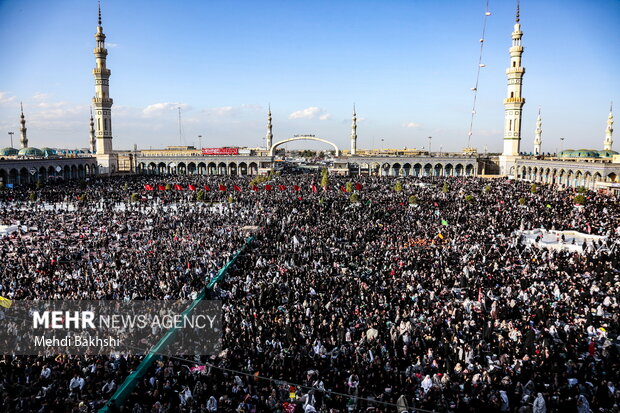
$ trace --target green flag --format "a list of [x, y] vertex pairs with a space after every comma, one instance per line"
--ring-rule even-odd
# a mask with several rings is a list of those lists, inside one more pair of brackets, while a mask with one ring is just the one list
[[551, 208], [551, 205], [549, 204], [546, 205], [547, 208]]
[[447, 226], [448, 226], [448, 222], [446, 220], [442, 219], [441, 222], [442, 225]]

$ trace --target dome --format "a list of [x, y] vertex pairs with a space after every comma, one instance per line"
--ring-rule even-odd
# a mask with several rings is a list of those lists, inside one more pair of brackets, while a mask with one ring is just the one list
[[18, 150], [14, 148], [10, 147], [5, 147], [7, 148], [0, 149], [0, 156], [13, 156], [18, 154]]
[[57, 154], [55, 149], [53, 149], [48, 147], [44, 147], [40, 149], [43, 152], [44, 156], [48, 156], [55, 155]]
[[572, 157], [589, 158], [594, 158], [599, 157], [599, 155], [598, 151], [594, 150], [586, 149], [580, 149], [573, 152]]
[[21, 156], [29, 156], [40, 157], [44, 156], [44, 153], [39, 149], [31, 147], [27, 147], [29, 148], [24, 148], [19, 150], [18, 155]]
[[606, 158], [610, 158], [614, 156], [620, 154], [616, 151], [612, 150], [600, 150], [602, 151], [598, 151], [599, 157]]

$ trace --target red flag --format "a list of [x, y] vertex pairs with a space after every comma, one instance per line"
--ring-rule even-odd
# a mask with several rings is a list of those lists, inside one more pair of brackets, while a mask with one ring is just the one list
[[278, 188], [282, 191], [283, 191], [287, 188], [283, 185], [278, 185]]
[[190, 184], [189, 186], [188, 184], [188, 189], [192, 191], [195, 191], [197, 189], [196, 186]]
[[177, 184], [175, 184], [174, 187], [175, 190], [183, 190], [183, 187], [181, 185]]
[[151, 191], [154, 190], [154, 187], [150, 185], [146, 184], [147, 185], [144, 185], [145, 190]]
[[226, 186], [225, 186], [221, 184], [219, 186], [219, 190], [222, 191], [226, 191]]
[[267, 191], [271, 191], [273, 189], [272, 185], [267, 184], [266, 186], [265, 184], [265, 190]]
[[360, 183], [356, 183], [355, 185], [355, 189], [359, 191], [362, 189], [362, 185]]
[[342, 192], [347, 192], [347, 191], [345, 187], [346, 186], [342, 186], [342, 184], [340, 188]]
[[312, 191], [316, 193], [318, 190], [316, 186], [316, 185], [313, 184], [311, 187]]
[[301, 196], [298, 196], [297, 198], [300, 202], [303, 198]]
[[165, 186], [161, 185], [158, 185], [158, 190], [160, 191], [164, 191], [166, 189]]
[[237, 186], [239, 185], [234, 185], [234, 190], [237, 191], [241, 191], [241, 187]]
[[258, 186], [254, 185], [251, 187], [252, 190], [256, 192], [259, 189]]
[[295, 191], [300, 191], [301, 188], [297, 185], [293, 185], [295, 186], [293, 187]]
[[205, 185], [204, 188], [205, 191], [210, 191], [211, 190], [209, 186], [207, 185]]

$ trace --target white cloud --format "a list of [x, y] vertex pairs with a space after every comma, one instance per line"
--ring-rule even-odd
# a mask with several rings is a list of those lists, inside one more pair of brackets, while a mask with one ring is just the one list
[[325, 110], [318, 107], [308, 107], [308, 108], [300, 110], [294, 112], [289, 115], [289, 119], [312, 119], [327, 120], [331, 118], [331, 114], [327, 113]]
[[108, 43], [110, 42], [106, 43], [106, 48], [114, 48], [118, 47], [118, 44], [116, 43]]
[[182, 103], [177, 103], [166, 102], [160, 103], [152, 104], [146, 107], [143, 111], [143, 115], [146, 117], [154, 117], [162, 115], [167, 112], [176, 111], [179, 107], [182, 109], [186, 109], [189, 105]]
[[6, 104], [14, 102], [16, 99], [16, 97], [8, 94], [7, 92], [0, 92], [0, 104]]
[[201, 112], [212, 118], [225, 118], [236, 117], [243, 114], [247, 112], [254, 112], [262, 109], [261, 105], [251, 104], [243, 104], [239, 106], [226, 106], [210, 108], [205, 109]]
[[46, 93], [38, 92], [33, 96], [34, 101], [35, 100], [39, 100], [39, 101], [48, 99], [50, 95]]
[[407, 122], [409, 123], [404, 123], [402, 126], [406, 128], [417, 128], [421, 126], [421, 124], [413, 122]]

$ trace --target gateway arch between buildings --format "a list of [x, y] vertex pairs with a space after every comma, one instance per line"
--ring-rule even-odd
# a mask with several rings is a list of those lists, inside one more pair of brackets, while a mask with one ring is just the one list
[[273, 156], [276, 148], [281, 145], [292, 141], [305, 140], [311, 140], [326, 143], [334, 147], [335, 151], [335, 155], [336, 157], [340, 156], [340, 151], [336, 144], [327, 140], [319, 138], [312, 136], [295, 136], [295, 137], [283, 140], [276, 143], [272, 145], [269, 149], [269, 156]]

